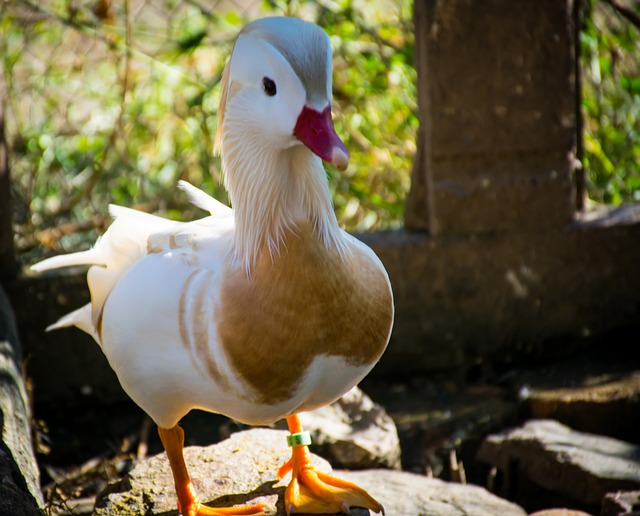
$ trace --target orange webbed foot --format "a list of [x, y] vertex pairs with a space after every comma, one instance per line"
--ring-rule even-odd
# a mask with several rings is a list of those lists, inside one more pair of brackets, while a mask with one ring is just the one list
[[180, 511], [183, 516], [264, 516], [268, 505], [261, 504], [223, 508], [216, 508], [203, 505], [196, 500], [187, 508], [183, 510], [179, 508]]
[[[294, 474], [285, 492], [285, 510], [288, 515], [297, 513], [320, 514], [332, 514], [339, 513], [350, 514], [351, 507], [359, 507], [366, 508], [376, 513], [384, 513], [384, 507], [372, 497], [363, 489], [356, 485], [341, 478], [320, 472], [311, 467], [306, 467]], [[288, 462], [280, 471], [296, 470]]]
[[179, 426], [168, 429], [159, 427], [159, 434], [166, 451], [173, 475], [178, 501], [178, 509], [183, 516], [257, 516], [264, 515], [268, 506], [263, 504], [248, 505], [226, 508], [218, 508], [202, 505], [199, 501], [192, 484], [183, 458], [184, 433]]
[[[384, 507], [372, 497], [362, 488], [346, 480], [316, 470], [312, 464], [307, 445], [292, 447], [292, 458], [281, 467], [278, 473], [278, 478], [282, 479], [287, 473], [292, 472], [292, 478], [285, 492], [285, 508], [287, 515], [296, 513], [319, 514], [330, 514], [341, 513], [350, 514], [351, 507], [360, 507], [368, 509], [376, 513], [384, 513]], [[300, 432], [301, 427], [297, 416], [291, 416], [287, 421], [292, 432]]]

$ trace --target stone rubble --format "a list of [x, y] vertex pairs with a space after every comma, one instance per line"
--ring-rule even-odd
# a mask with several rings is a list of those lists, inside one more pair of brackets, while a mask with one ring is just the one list
[[[207, 447], [188, 447], [185, 451], [186, 461], [200, 499], [212, 505], [226, 506], [249, 503], [266, 503], [272, 515], [281, 516], [285, 514], [282, 500], [288, 476], [281, 482], [276, 481], [275, 474], [278, 468], [291, 454], [284, 441], [288, 432], [268, 429], [254, 429], [234, 434], [223, 442]], [[335, 474], [352, 481], [366, 489], [383, 504], [388, 515], [477, 516], [523, 516], [527, 513], [515, 504], [501, 499], [478, 486], [456, 484], [405, 472], [378, 469], [352, 472], [336, 471]], [[139, 463], [124, 479], [109, 487], [97, 501], [94, 516], [132, 516], [141, 514], [170, 516], [177, 515], [173, 482], [165, 453], [163, 453]], [[329, 463], [314, 455], [314, 461], [321, 470], [330, 471]], [[362, 509], [353, 509], [352, 516], [365, 516], [370, 512]]]

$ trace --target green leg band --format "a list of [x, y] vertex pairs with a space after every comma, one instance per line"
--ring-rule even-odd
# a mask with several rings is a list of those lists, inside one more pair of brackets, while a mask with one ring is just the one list
[[287, 435], [287, 443], [289, 447], [310, 445], [312, 441], [309, 432], [305, 431], [298, 433]]

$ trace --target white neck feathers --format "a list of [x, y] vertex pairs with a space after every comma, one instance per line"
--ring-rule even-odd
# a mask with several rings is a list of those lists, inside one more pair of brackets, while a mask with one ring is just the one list
[[250, 273], [261, 252], [268, 251], [273, 259], [280, 253], [286, 234], [291, 231], [295, 232], [300, 223], [310, 223], [318, 239], [322, 241], [328, 251], [333, 251], [344, 257], [349, 253], [347, 244], [337, 223], [322, 161], [301, 144], [284, 149], [251, 132], [227, 118], [220, 143], [225, 181], [235, 214], [234, 259]]

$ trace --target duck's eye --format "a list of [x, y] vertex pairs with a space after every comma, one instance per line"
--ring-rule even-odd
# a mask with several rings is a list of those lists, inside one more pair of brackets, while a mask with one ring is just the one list
[[266, 95], [271, 96], [269, 97], [275, 96], [277, 91], [275, 82], [271, 79], [267, 77], [264, 77], [262, 81], [262, 85]]

